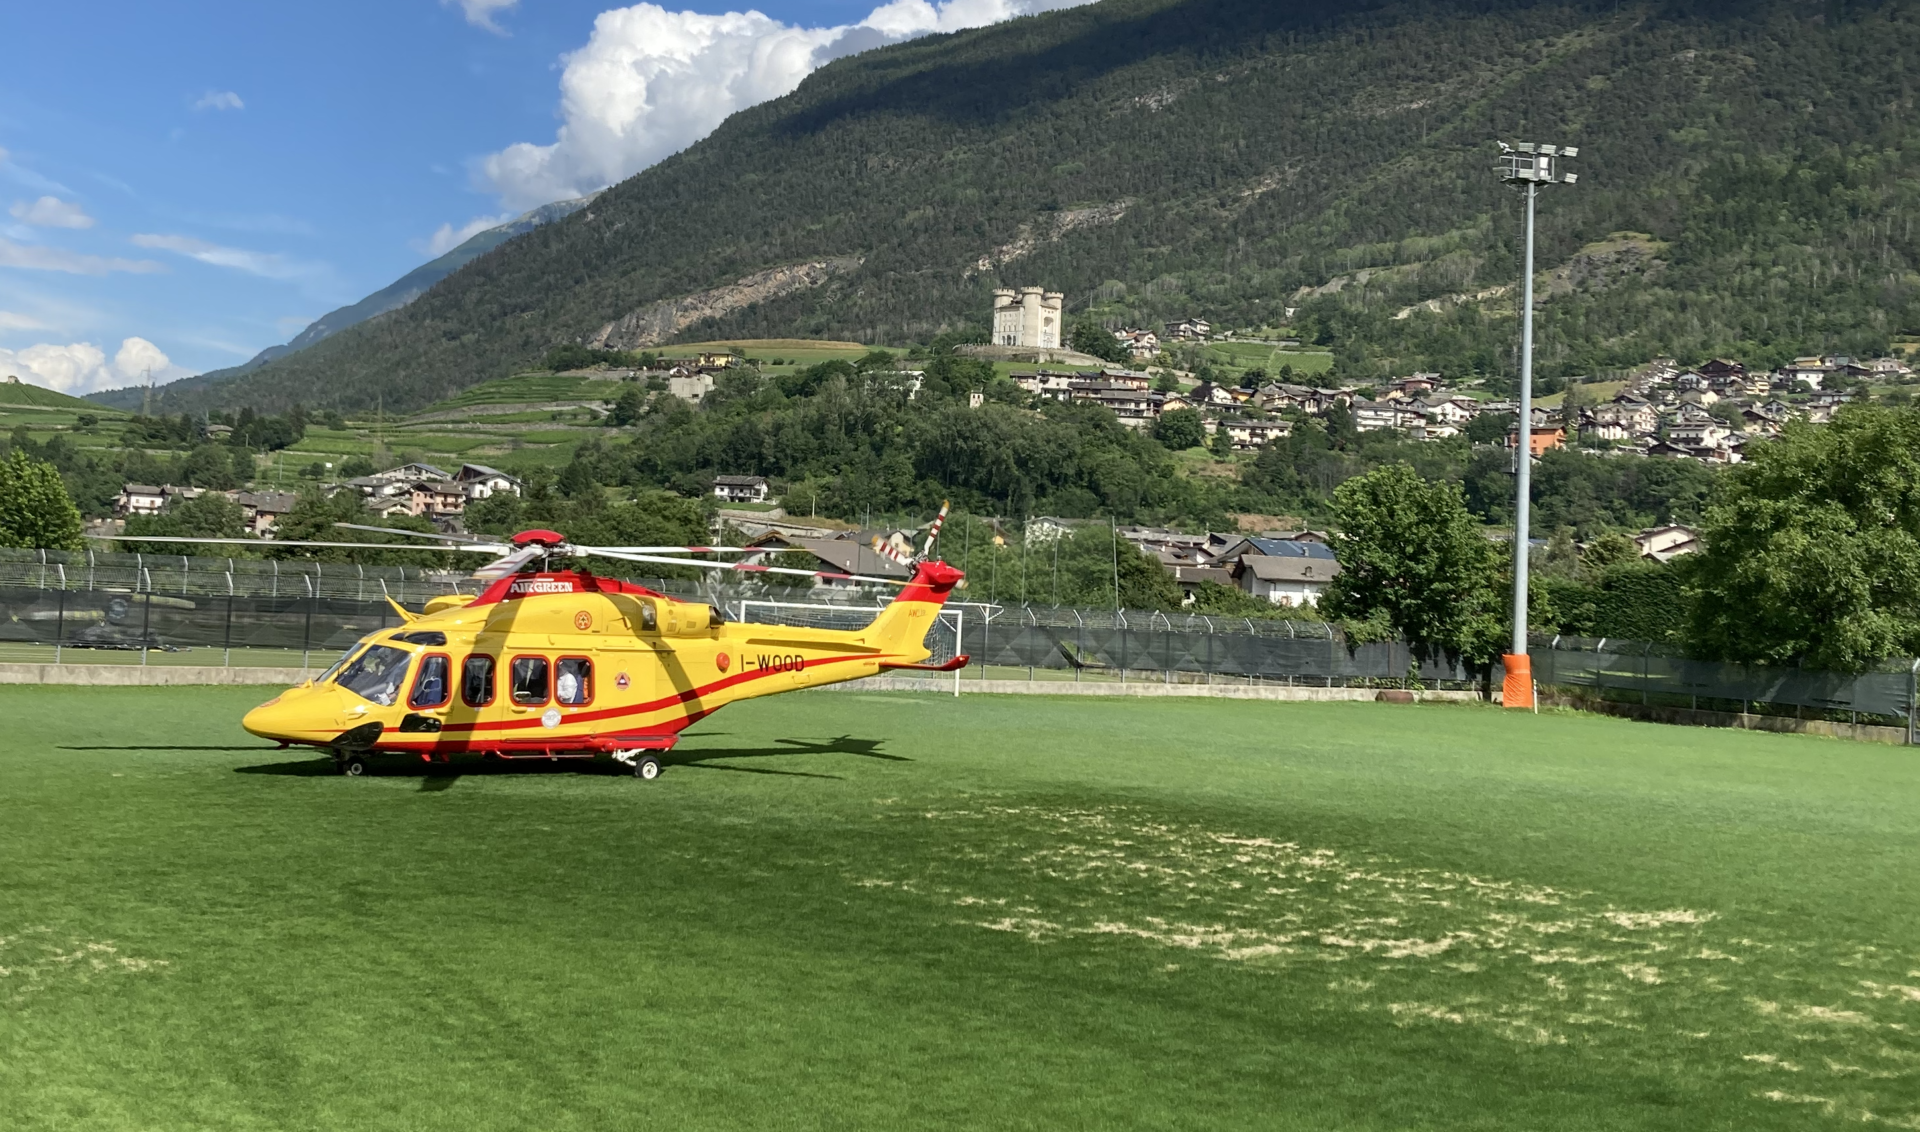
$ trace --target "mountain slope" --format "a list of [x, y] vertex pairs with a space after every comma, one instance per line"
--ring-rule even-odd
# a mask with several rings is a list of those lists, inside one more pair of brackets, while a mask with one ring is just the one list
[[1610, 3], [1108, 0], [1095, 5], [874, 51], [825, 66], [789, 97], [736, 114], [705, 141], [605, 192], [592, 206], [479, 258], [412, 303], [200, 395], [167, 393], [169, 408], [221, 402], [419, 405], [516, 369], [559, 343], [592, 340], [637, 312], [799, 264], [857, 264], [678, 328], [681, 339], [814, 335], [897, 342], [984, 320], [993, 286], [1041, 284], [1068, 292], [1071, 308], [1135, 321], [1192, 311], [1228, 324], [1293, 322], [1357, 374], [1416, 364], [1499, 376], [1511, 355], [1513, 303], [1496, 289], [1517, 277], [1518, 201], [1490, 172], [1495, 137], [1581, 145], [1580, 186], [1552, 192], [1542, 206], [1542, 270], [1620, 232], [1645, 233], [1666, 257], [1638, 272], [1562, 270], [1575, 283], [1546, 297], [1540, 343], [1543, 374], [1631, 363], [1655, 352], [1771, 354], [1826, 348], [1866, 354], [1920, 321], [1920, 252], [1910, 222], [1920, 164], [1914, 109], [1920, 33], [1912, 3]]
[[[378, 315], [407, 305], [453, 272], [513, 238], [574, 213], [591, 202], [592, 196], [548, 204], [528, 211], [508, 223], [478, 233], [445, 254], [413, 270], [391, 284], [353, 304], [335, 310], [321, 317], [284, 345], [270, 346], [242, 365], [207, 372], [169, 383], [165, 390], [172, 397], [225, 382], [301, 350]], [[90, 400], [130, 410], [140, 406], [145, 391], [138, 386], [92, 394]]]

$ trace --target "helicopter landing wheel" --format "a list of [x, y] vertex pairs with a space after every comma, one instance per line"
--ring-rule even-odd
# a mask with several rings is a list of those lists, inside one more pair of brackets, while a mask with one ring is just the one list
[[365, 760], [361, 755], [355, 754], [340, 757], [336, 759], [337, 770], [341, 775], [349, 777], [357, 777], [364, 776], [368, 770]]
[[635, 777], [647, 781], [651, 781], [657, 779], [663, 771], [664, 767], [658, 756], [650, 753], [640, 755], [633, 762], [633, 773]]

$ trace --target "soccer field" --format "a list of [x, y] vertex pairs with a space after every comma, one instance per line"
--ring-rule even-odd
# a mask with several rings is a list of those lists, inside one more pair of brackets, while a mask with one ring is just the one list
[[1471, 707], [808, 693], [737, 706], [696, 725], [658, 782], [567, 769], [393, 768], [362, 780], [333, 777], [329, 761], [253, 741], [235, 722], [261, 689], [76, 689], [0, 687], [0, 1126], [10, 1129], [1217, 1128], [1740, 1129], [1920, 1122], [1920, 758], [1903, 748]]

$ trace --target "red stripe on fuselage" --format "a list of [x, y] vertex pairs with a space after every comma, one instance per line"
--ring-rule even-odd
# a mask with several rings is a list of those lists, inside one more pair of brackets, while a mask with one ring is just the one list
[[[722, 678], [709, 684], [669, 695], [647, 703], [580, 713], [569, 716], [563, 721], [563, 725], [593, 722], [633, 715], [642, 715], [697, 700], [703, 697], [750, 681], [788, 673], [778, 669], [764, 669], [753, 672], [743, 672]], [[511, 731], [543, 727], [542, 721], [537, 716], [528, 719], [449, 723], [443, 726], [442, 734], [453, 732], [469, 733]], [[862, 660], [882, 661], [895, 654], [859, 654], [806, 660], [804, 669], [826, 664]]]

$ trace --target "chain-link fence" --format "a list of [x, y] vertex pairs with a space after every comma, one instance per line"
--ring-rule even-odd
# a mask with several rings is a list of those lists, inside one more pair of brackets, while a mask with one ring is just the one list
[[1601, 699], [1732, 713], [1786, 714], [1906, 728], [1913, 736], [1918, 659], [1892, 659], [1862, 673], [1842, 673], [1793, 667], [1759, 666], [1689, 659], [1671, 647], [1647, 642], [1568, 637], [1539, 637], [1533, 643], [1533, 674], [1539, 685], [1589, 689]]
[[407, 567], [358, 566], [352, 564], [138, 554], [0, 549], [0, 587], [146, 593], [182, 596], [226, 596], [284, 598], [313, 597], [379, 601], [388, 597], [406, 604], [422, 604], [431, 597], [453, 593], [477, 593], [479, 586], [469, 572]]
[[[297, 653], [303, 667], [323, 660], [363, 635], [400, 621], [385, 599], [416, 607], [433, 596], [475, 592], [479, 585], [467, 574], [421, 569], [166, 555], [0, 551], [0, 660], [124, 661], [283, 665]], [[1402, 642], [1350, 645], [1335, 627], [1316, 621], [1266, 621], [1122, 610], [1108, 611], [953, 602], [928, 634], [935, 664], [965, 652], [974, 659], [969, 676], [1083, 680], [1238, 681], [1320, 686], [1424, 684], [1480, 685], [1474, 674], [1456, 665], [1417, 664]], [[660, 592], [720, 606], [732, 619], [856, 629], [870, 622], [890, 594], [860, 589], [786, 587], [761, 581], [722, 583], [688, 579], [635, 579]]]
[[[477, 592], [479, 585], [469, 574], [417, 568], [147, 555], [0, 550], [0, 659], [259, 665], [315, 665], [368, 633], [400, 622], [385, 597], [415, 608], [436, 595]], [[1487, 674], [1414, 656], [1403, 641], [1355, 644], [1326, 622], [960, 602], [950, 602], [927, 639], [934, 664], [964, 653], [973, 659], [964, 679], [1219, 681], [1315, 686], [1490, 687]], [[1541, 686], [1581, 689], [1601, 699], [1725, 712], [1797, 715], [1904, 727], [1913, 735], [1918, 661], [1900, 658], [1859, 674], [1698, 661], [1648, 642], [1541, 636], [1532, 645], [1535, 678]], [[846, 629], [866, 626], [890, 594], [867, 589], [673, 579], [635, 579], [662, 593], [717, 605], [733, 620]]]

